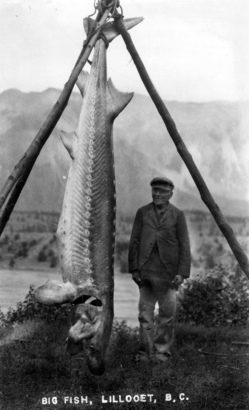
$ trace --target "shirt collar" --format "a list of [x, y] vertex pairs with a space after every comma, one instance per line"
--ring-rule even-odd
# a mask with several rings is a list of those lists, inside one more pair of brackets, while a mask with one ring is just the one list
[[158, 209], [154, 203], [155, 202], [152, 202], [154, 211], [156, 212], [154, 213], [161, 214], [165, 213], [168, 209], [169, 207], [169, 203], [168, 201], [167, 205], [160, 210], [161, 209]]

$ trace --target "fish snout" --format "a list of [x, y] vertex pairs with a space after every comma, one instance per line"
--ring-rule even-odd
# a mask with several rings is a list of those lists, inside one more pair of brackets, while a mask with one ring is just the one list
[[89, 305], [78, 305], [75, 311], [75, 324], [70, 328], [69, 333], [69, 339], [71, 339], [76, 343], [81, 341], [84, 339], [88, 339], [92, 337], [97, 333], [99, 328], [101, 324], [101, 308], [95, 306]]

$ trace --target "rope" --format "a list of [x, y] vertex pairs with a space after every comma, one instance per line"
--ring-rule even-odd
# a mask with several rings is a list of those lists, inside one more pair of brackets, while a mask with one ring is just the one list
[[102, 15], [106, 9], [110, 9], [110, 16], [107, 18], [109, 19], [113, 17], [116, 11], [116, 9], [120, 7], [120, 8], [122, 12], [122, 8], [120, 5], [120, 0], [111, 0], [113, 1], [107, 0], [94, 0], [94, 13], [88, 16], [91, 17], [95, 15], [97, 11], [98, 10]]
[[[107, 0], [94, 0], [94, 12], [90, 15], [87, 17], [89, 18], [95, 15], [97, 11], [98, 10], [101, 16], [106, 10], [110, 9], [110, 14], [107, 19], [107, 21], [111, 18], [112, 18], [117, 15], [117, 10], [115, 9], [120, 8], [123, 15], [123, 11], [121, 6], [120, 5], [120, 0], [111, 0], [113, 1]], [[96, 33], [98, 26], [96, 26], [96, 28], [89, 33], [86, 39], [83, 44], [84, 47], [86, 47], [90, 40], [92, 36]], [[110, 45], [102, 31], [99, 36], [105, 43], [106, 49]]]

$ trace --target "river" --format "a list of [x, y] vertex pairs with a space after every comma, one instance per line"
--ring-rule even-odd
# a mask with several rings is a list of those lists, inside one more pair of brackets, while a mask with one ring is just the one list
[[[9, 270], [0, 270], [0, 308], [5, 313], [10, 307], [15, 308], [17, 303], [23, 301], [29, 290], [31, 284], [37, 287], [44, 284], [48, 279], [52, 279], [62, 281], [61, 273], [57, 272], [41, 271], [37, 270], [33, 271], [29, 270], [18, 270], [13, 269]], [[114, 309], [115, 319], [120, 320], [126, 320], [129, 326], [138, 326], [138, 322], [137, 318], [138, 314], [138, 288], [132, 280], [130, 274], [122, 274], [117, 271], [115, 273]]]

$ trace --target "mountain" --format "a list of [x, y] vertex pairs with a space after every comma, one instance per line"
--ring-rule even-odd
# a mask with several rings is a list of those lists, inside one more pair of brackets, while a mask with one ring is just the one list
[[[170, 101], [166, 105], [173, 118], [182, 137], [217, 203], [225, 215], [249, 216], [248, 195], [248, 187], [249, 165], [247, 157], [249, 153], [249, 140], [247, 135], [249, 128], [249, 102], [239, 103], [216, 102], [204, 103], [185, 103]], [[201, 200], [199, 193], [186, 167], [178, 153], [151, 99], [147, 96], [135, 95], [131, 102], [115, 121], [114, 130], [114, 143], [118, 214], [133, 216], [137, 208], [151, 201], [149, 181], [155, 176], [164, 175], [172, 179], [177, 185], [171, 202], [182, 209], [208, 210]], [[43, 92], [23, 93], [17, 90], [8, 90], [0, 94], [0, 185], [1, 187], [34, 138], [60, 94], [60, 90], [50, 89]], [[28, 210], [60, 211], [70, 160], [69, 156], [62, 144], [59, 136], [60, 130], [69, 131], [76, 129], [81, 105], [81, 95], [74, 91], [61, 118], [43, 149], [35, 165], [17, 204], [17, 210]]]

